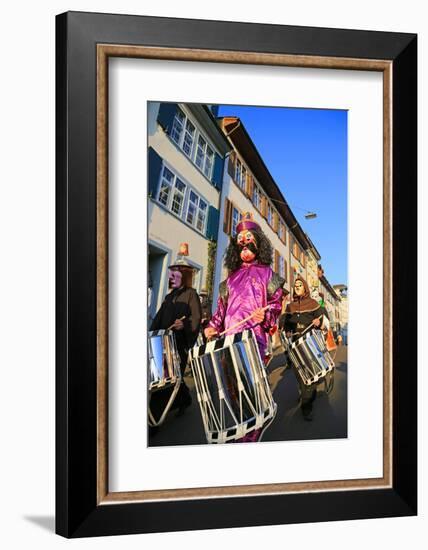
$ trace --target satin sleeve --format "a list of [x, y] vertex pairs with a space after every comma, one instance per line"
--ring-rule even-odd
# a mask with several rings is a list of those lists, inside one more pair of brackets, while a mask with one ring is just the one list
[[280, 287], [269, 297], [267, 303], [271, 307], [267, 310], [266, 310], [264, 319], [261, 325], [265, 331], [269, 331], [276, 323], [280, 314], [282, 309], [283, 289]]
[[224, 323], [226, 312], [226, 306], [222, 298], [218, 297], [217, 306], [215, 311], [212, 316], [208, 324], [208, 327], [216, 328], [217, 332], [222, 332], [224, 329]]

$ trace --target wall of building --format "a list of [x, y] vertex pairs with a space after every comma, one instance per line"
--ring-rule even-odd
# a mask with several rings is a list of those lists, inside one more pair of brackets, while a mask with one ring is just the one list
[[[156, 311], [160, 306], [164, 297], [168, 291], [168, 282], [167, 271], [168, 265], [176, 261], [181, 242], [188, 243], [189, 255], [186, 260], [196, 268], [194, 286], [198, 292], [206, 288], [207, 281], [208, 251], [209, 240], [206, 234], [208, 219], [208, 210], [203, 233], [185, 221], [189, 193], [191, 189], [210, 206], [218, 208], [219, 204], [220, 192], [213, 184], [186, 155], [180, 147], [171, 139], [157, 121], [160, 103], [154, 102], [149, 104], [148, 117], [148, 145], [162, 158], [162, 164], [172, 171], [186, 186], [186, 196], [181, 215], [177, 215], [158, 201], [160, 185], [155, 196], [148, 199], [148, 222], [149, 268], [153, 271], [152, 278], [154, 289], [151, 310]], [[194, 126], [205, 135], [198, 122], [185, 105], [180, 104], [180, 108], [191, 121]], [[210, 141], [210, 145], [214, 151], [214, 146]]]
[[[230, 201], [234, 208], [238, 209], [242, 216], [247, 212], [252, 212], [255, 221], [259, 224], [262, 230], [270, 241], [273, 248], [285, 259], [286, 263], [285, 269], [286, 279], [285, 288], [289, 289], [290, 280], [289, 243], [288, 237], [286, 244], [282, 242], [278, 235], [253, 204], [251, 200], [235, 182], [228, 172], [228, 161], [226, 161], [224, 171], [223, 184], [221, 197], [220, 214], [219, 232], [217, 244], [217, 258], [215, 276], [214, 300], [216, 301], [218, 296], [218, 284], [227, 277], [227, 271], [224, 267], [223, 262], [224, 254], [229, 243], [229, 236], [224, 230], [226, 210], [226, 199]], [[244, 162], [242, 158], [239, 159]]]
[[316, 259], [310, 251], [307, 251], [307, 262], [306, 266], [307, 276], [307, 282], [311, 291], [319, 288], [318, 267], [318, 263]]

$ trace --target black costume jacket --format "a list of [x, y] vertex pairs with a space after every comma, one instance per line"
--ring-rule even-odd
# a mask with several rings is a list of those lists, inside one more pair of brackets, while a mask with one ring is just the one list
[[156, 330], [167, 329], [173, 324], [175, 320], [186, 316], [183, 321], [184, 329], [175, 331], [177, 347], [181, 358], [187, 358], [187, 352], [194, 344], [197, 338], [199, 332], [201, 320], [201, 304], [197, 292], [192, 288], [182, 288], [178, 289], [173, 289], [165, 298], [151, 325], [150, 330]]
[[319, 306], [318, 308], [311, 311], [299, 310], [293, 312], [287, 311], [289, 309], [289, 305], [287, 305], [286, 312], [280, 316], [278, 324], [280, 330], [289, 331], [293, 333], [301, 332], [311, 324], [314, 319], [319, 318], [324, 315], [328, 318], [325, 308]]

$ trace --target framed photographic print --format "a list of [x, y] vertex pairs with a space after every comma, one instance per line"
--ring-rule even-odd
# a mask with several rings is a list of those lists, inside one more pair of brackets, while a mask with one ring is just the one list
[[57, 386], [57, 533], [75, 537], [414, 515], [417, 509], [416, 444], [416, 346], [404, 340], [400, 319], [416, 327], [416, 308], [407, 295], [416, 284], [416, 35], [406, 34], [71, 12], [57, 16]]

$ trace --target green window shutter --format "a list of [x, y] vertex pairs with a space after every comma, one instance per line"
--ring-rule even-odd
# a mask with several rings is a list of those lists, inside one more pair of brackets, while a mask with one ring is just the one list
[[217, 241], [218, 237], [219, 219], [219, 210], [210, 205], [209, 208], [207, 224], [206, 232], [206, 236], [208, 239]]
[[222, 186], [223, 175], [224, 159], [219, 155], [215, 152], [214, 170], [213, 168], [212, 182], [217, 189], [221, 190]]
[[155, 199], [157, 195], [160, 178], [160, 174], [162, 167], [162, 159], [155, 150], [151, 147], [149, 147], [148, 154], [148, 191], [149, 197]]
[[176, 103], [161, 103], [160, 106], [157, 120], [161, 126], [165, 131], [165, 132], [170, 133], [172, 128], [173, 121], [178, 107]]

